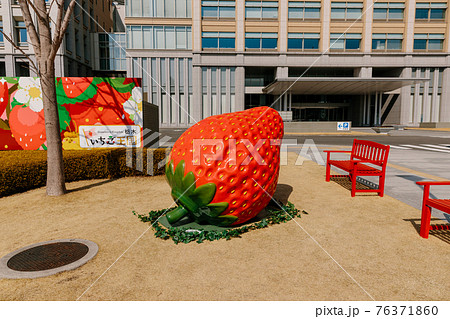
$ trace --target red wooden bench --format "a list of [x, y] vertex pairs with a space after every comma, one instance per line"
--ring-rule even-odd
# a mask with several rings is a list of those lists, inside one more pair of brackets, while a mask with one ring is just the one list
[[420, 181], [415, 183], [424, 186], [424, 191], [422, 207], [422, 211], [420, 232], [420, 236], [424, 238], [428, 238], [430, 230], [450, 230], [450, 224], [432, 225], [430, 224], [431, 220], [431, 208], [434, 208], [450, 214], [450, 199], [433, 199], [429, 198], [430, 190], [430, 185], [450, 185], [450, 181]]
[[[364, 140], [359, 140], [355, 139], [353, 143], [352, 151], [340, 151], [326, 150], [327, 155], [326, 174], [326, 181], [329, 182], [331, 177], [330, 173], [331, 165], [332, 165], [349, 173], [348, 175], [352, 185], [351, 196], [354, 197], [356, 192], [377, 192], [381, 198], [384, 194], [385, 177], [386, 169], [390, 146], [381, 144], [375, 142]], [[379, 176], [379, 189], [366, 189], [356, 190], [356, 178], [359, 176]], [[350, 160], [331, 160], [330, 155], [333, 153], [351, 153]], [[365, 164], [372, 164], [377, 167], [370, 166]], [[332, 175], [335, 176], [342, 176], [340, 175]]]

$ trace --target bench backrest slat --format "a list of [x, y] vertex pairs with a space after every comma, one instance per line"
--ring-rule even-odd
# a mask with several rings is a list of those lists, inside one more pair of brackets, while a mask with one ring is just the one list
[[359, 140], [355, 139], [353, 143], [351, 158], [352, 160], [355, 159], [365, 161], [381, 166], [386, 166], [389, 153], [390, 146], [378, 143], [371, 141], [363, 140]]

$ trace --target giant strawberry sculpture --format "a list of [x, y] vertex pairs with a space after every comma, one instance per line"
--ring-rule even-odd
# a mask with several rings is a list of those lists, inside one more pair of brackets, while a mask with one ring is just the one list
[[179, 206], [167, 214], [167, 218], [170, 223], [174, 223], [186, 215], [189, 215], [198, 222], [208, 223], [221, 226], [237, 225], [245, 222], [257, 215], [268, 203], [275, 191], [278, 179], [280, 158], [280, 146], [283, 135], [283, 122], [277, 111], [268, 107], [258, 107], [244, 111], [212, 116], [200, 121], [184, 132], [174, 145], [166, 169], [166, 176], [172, 189], [171, 195]]

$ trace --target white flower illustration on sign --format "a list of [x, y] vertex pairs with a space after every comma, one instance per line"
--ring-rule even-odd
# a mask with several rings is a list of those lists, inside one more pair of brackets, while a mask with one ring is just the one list
[[132, 95], [123, 105], [124, 111], [129, 114], [131, 120], [133, 120], [136, 125], [143, 126], [142, 111], [142, 88], [140, 87], [134, 87], [132, 91]]
[[19, 88], [15, 94], [14, 97], [18, 102], [29, 106], [32, 111], [37, 112], [42, 111], [43, 107], [43, 102], [42, 98], [41, 87], [39, 78], [21, 77], [18, 82]]

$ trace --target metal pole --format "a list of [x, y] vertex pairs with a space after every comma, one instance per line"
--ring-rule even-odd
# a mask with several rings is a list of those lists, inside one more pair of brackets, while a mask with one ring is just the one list
[[379, 100], [378, 111], [378, 123], [381, 127], [382, 124], [381, 121], [382, 113], [381, 115], [382, 102], [382, 98], [383, 92], [378, 93], [380, 94]]
[[379, 125], [378, 124], [378, 92], [375, 92], [375, 97], [374, 118], [375, 126]]
[[364, 125], [366, 124], [366, 116], [367, 100], [367, 94], [364, 94], [363, 99], [363, 114], [362, 121], [361, 121], [363, 126]]

